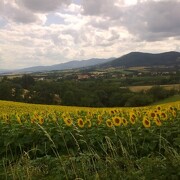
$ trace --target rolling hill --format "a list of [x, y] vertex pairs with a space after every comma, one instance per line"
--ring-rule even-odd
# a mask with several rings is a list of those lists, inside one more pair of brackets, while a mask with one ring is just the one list
[[147, 67], [160, 66], [180, 66], [180, 53], [171, 51], [172, 52], [168, 52], [156, 54], [147, 53], [137, 52], [132, 52], [116, 59], [98, 66], [98, 67], [102, 68], [111, 67], [126, 67], [124, 68], [133, 67], [138, 67], [143, 66]]
[[15, 70], [0, 70], [0, 73], [21, 73], [38, 72], [48, 71], [61, 70], [71, 69], [82, 68], [92, 66], [108, 62], [113, 60], [116, 59], [112, 57], [112, 58], [105, 59], [91, 58], [93, 59], [84, 60], [80, 61], [76, 60], [64, 63], [62, 63], [50, 66], [38, 66], [26, 68]]
[[131, 67], [143, 67], [141, 66], [147, 67], [164, 66], [166, 67], [173, 66], [179, 69], [180, 65], [180, 52], [170, 51], [171, 52], [166, 52], [157, 54], [138, 52], [132, 52], [123, 56], [116, 58], [100, 59], [94, 58], [87, 60], [77, 61], [77, 60], [59, 64], [54, 65], [50, 66], [38, 66], [15, 70], [7, 71], [9, 70], [0, 70], [0, 73], [22, 73], [41, 72], [45, 71], [64, 70], [69, 69], [84, 68], [88, 68], [90, 67], [94, 69], [99, 68], [120, 67], [128, 68]]

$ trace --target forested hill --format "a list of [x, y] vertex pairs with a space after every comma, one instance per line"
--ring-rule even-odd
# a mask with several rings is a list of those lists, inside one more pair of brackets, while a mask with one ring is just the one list
[[99, 67], [103, 68], [108, 67], [121, 67], [119, 66], [128, 67], [132, 67], [147, 66], [145, 67], [154, 66], [158, 66], [162, 65], [167, 66], [180, 66], [180, 54], [179, 52], [175, 52], [171, 51], [173, 52], [168, 52], [157, 54], [146, 53], [138, 52], [132, 52], [116, 59], [112, 61], [108, 62], [98, 66]]
[[176, 52], [172, 51], [168, 52], [156, 54], [147, 53], [139, 52], [132, 52], [118, 58], [100, 59], [95, 58], [87, 60], [79, 61], [72, 61], [64, 63], [54, 65], [50, 66], [39, 66], [27, 68], [16, 70], [0, 70], [0, 73], [10, 72], [17, 73], [38, 72], [48, 71], [61, 70], [69, 69], [84, 68], [90, 68], [88, 67], [99, 68], [118, 67], [122, 67], [126, 68], [131, 67], [138, 67], [143, 66], [147, 67], [160, 66], [167, 66], [165, 67], [173, 66], [179, 69], [180, 65], [180, 52]]

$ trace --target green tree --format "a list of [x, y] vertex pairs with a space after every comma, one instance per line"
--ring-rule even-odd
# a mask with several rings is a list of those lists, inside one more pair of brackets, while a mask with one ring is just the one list
[[25, 74], [25, 75], [22, 76], [22, 81], [21, 79], [22, 86], [24, 89], [28, 89], [35, 84], [35, 82], [34, 78], [30, 75]]
[[12, 84], [9, 82], [1, 82], [0, 87], [0, 99], [3, 100], [12, 100]]
[[131, 97], [133, 96], [133, 93], [129, 92], [130, 93], [126, 92], [128, 93], [121, 93], [117, 92], [119, 93], [114, 93], [110, 98], [109, 103], [110, 101], [109, 105], [112, 106], [116, 107], [115, 106], [117, 107], [120, 106], [121, 107], [125, 106], [126, 101]]
[[163, 88], [164, 87], [158, 86], [154, 86], [146, 92], [148, 93], [146, 94], [152, 95], [152, 96], [154, 100], [155, 101], [160, 100], [166, 98], [170, 95], [170, 91]]
[[13, 100], [16, 101], [22, 101], [23, 99], [23, 90], [21, 86], [22, 85], [16, 84], [14, 84], [12, 89], [13, 93], [12, 92]]
[[109, 101], [108, 94], [104, 91], [106, 90], [101, 90], [103, 89], [99, 90], [96, 90], [94, 93], [94, 94], [96, 101], [96, 105], [102, 107], [107, 106]]
[[151, 104], [153, 101], [152, 97], [150, 95], [142, 94], [135, 94], [134, 96], [130, 97], [127, 101], [125, 105], [127, 107], [132, 107], [145, 106]]
[[75, 102], [75, 97], [73, 92], [69, 90], [70, 91], [67, 91], [65, 92], [63, 97], [62, 98], [62, 104], [65, 105], [69, 106], [77, 104]]

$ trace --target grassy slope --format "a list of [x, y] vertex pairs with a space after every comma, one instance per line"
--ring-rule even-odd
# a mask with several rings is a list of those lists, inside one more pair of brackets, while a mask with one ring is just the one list
[[180, 95], [176, 95], [165, 99], [152, 104], [153, 105], [157, 105], [167, 103], [175, 102], [180, 101]]

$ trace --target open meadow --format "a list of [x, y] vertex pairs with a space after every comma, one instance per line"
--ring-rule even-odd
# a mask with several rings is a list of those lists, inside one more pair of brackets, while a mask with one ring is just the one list
[[4, 101], [0, 101], [0, 161], [0, 179], [11, 179], [15, 180], [20, 179], [80, 179], [134, 179], [170, 179], [179, 180], [180, 174], [180, 101], [151, 106], [132, 108], [93, 108], [38, 105]]

